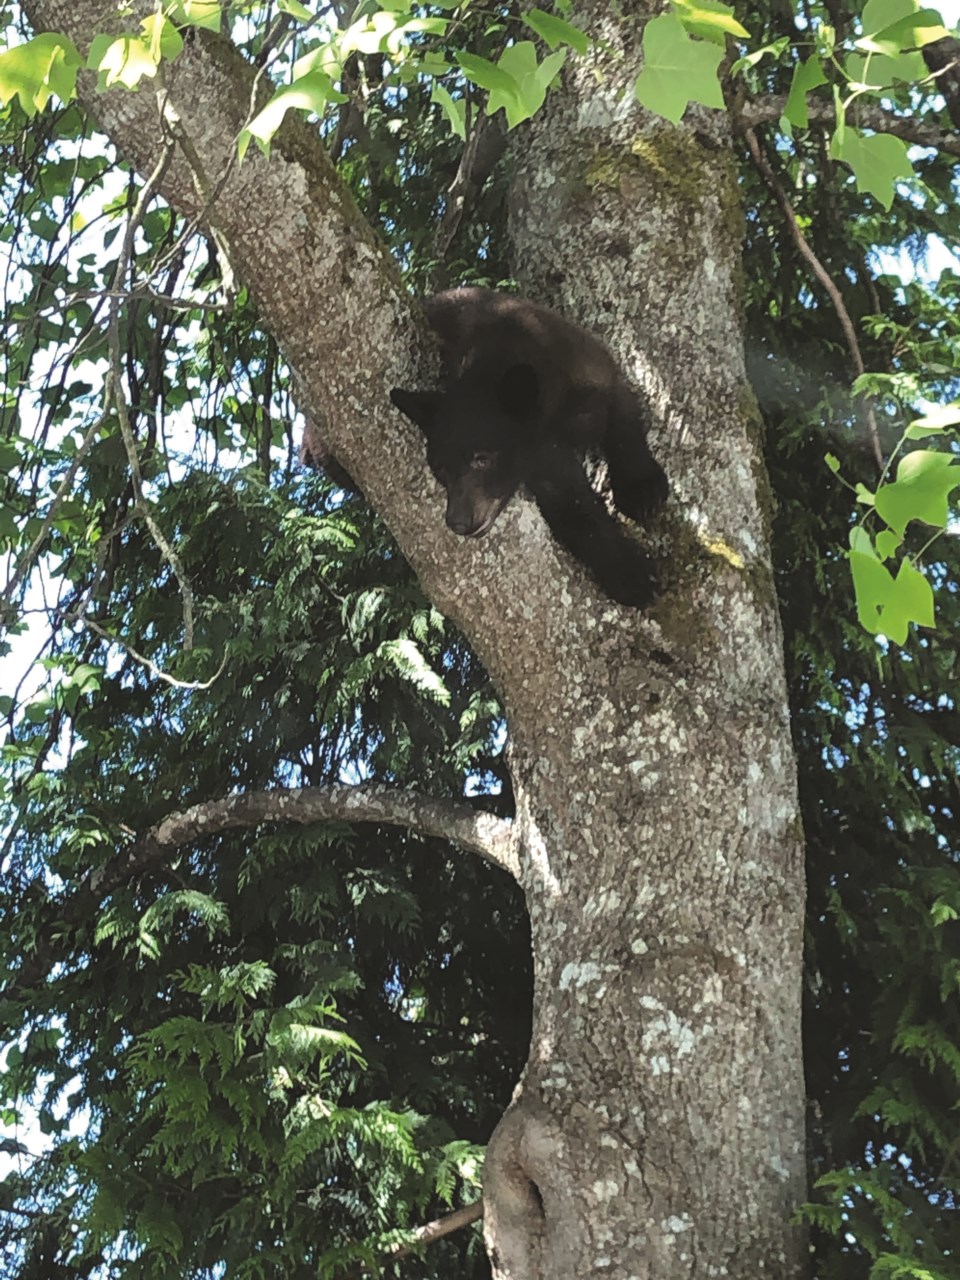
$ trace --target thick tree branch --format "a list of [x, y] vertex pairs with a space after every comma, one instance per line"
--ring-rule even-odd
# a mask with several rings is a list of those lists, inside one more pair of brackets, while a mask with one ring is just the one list
[[[298, 377], [305, 414], [324, 425], [325, 443], [389, 526], [434, 602], [467, 633], [509, 705], [523, 694], [529, 673], [521, 669], [520, 654], [563, 652], [576, 638], [583, 610], [564, 607], [563, 600], [583, 600], [585, 609], [597, 609], [597, 594], [568, 556], [561, 555], [529, 503], [513, 501], [484, 540], [459, 539], [444, 528], [442, 494], [425, 467], [423, 440], [389, 404], [390, 387], [424, 385], [431, 377], [431, 339], [424, 325], [418, 326], [395, 265], [340, 179], [317, 132], [291, 111], [273, 141], [268, 158], [251, 145], [242, 163], [236, 163], [236, 140], [257, 97], [257, 70], [224, 36], [198, 29], [165, 72], [164, 116], [177, 121], [177, 151], [164, 175], [161, 193], [175, 208], [229, 245], [235, 275], [255, 296], [264, 324]], [[99, 94], [92, 73], [80, 75], [80, 100], [126, 158], [142, 175], [153, 171], [165, 143], [155, 94], [115, 89]], [[95, 35], [116, 29], [115, 0], [26, 0], [25, 10], [36, 29], [64, 32], [85, 53]]]
[[90, 879], [89, 888], [101, 898], [139, 874], [160, 863], [168, 852], [188, 843], [229, 830], [250, 828], [267, 822], [309, 824], [322, 821], [369, 822], [405, 827], [422, 835], [449, 839], [519, 878], [514, 823], [462, 803], [432, 798], [375, 784], [358, 785], [269, 790], [247, 793], [195, 805], [181, 813], [173, 813], [137, 839], [124, 856], [109, 864]]
[[[374, 784], [355, 786], [337, 786], [252, 792], [195, 805], [181, 813], [173, 813], [135, 840], [127, 851], [90, 875], [77, 890], [53, 908], [58, 912], [57, 936], [91, 918], [103, 899], [139, 875], [161, 867], [168, 854], [186, 844], [230, 830], [250, 828], [265, 823], [293, 823], [303, 825], [324, 821], [367, 822], [403, 827], [422, 835], [449, 839], [520, 879], [518, 836], [514, 823], [458, 802], [435, 799]], [[49, 947], [42, 943], [3, 990], [2, 998], [16, 999], [42, 980], [53, 961]]]
[[[960, 158], [960, 133], [920, 119], [898, 115], [878, 105], [858, 102], [852, 112], [851, 123], [859, 127], [890, 134], [917, 145], [934, 148]], [[787, 99], [785, 95], [773, 95], [745, 102], [736, 116], [736, 127], [742, 132], [765, 123], [777, 121], [783, 114]], [[836, 113], [833, 101], [810, 95], [807, 100], [808, 117], [811, 123], [835, 125]]]

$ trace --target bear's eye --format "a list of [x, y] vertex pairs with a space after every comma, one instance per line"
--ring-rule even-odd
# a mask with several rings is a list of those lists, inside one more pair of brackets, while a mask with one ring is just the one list
[[495, 464], [495, 454], [488, 452], [479, 452], [474, 455], [471, 461], [471, 465], [474, 469], [483, 470], [489, 469]]

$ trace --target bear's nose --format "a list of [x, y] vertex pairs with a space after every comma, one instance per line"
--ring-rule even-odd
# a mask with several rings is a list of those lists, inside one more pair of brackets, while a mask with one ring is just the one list
[[460, 536], [471, 536], [481, 531], [483, 523], [470, 516], [452, 515], [447, 518], [446, 522], [448, 526], [452, 531]]

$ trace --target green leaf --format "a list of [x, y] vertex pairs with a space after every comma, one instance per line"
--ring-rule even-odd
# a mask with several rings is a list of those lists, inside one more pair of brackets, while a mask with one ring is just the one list
[[841, 464], [839, 460], [835, 455], [829, 453], [825, 455], [824, 460], [829, 469], [835, 474], [839, 474]]
[[[297, 0], [279, 0], [278, 7], [280, 11], [288, 14], [304, 24], [308, 24], [313, 22], [316, 15]], [[382, 7], [386, 8], [388, 7], [385, 3]]]
[[906, 16], [910, 16], [916, 13], [918, 8], [916, 0], [867, 0], [861, 15], [861, 26], [865, 33], [879, 31]]
[[322, 115], [328, 103], [346, 102], [346, 97], [336, 89], [330, 76], [320, 70], [309, 72], [291, 84], [281, 88], [253, 120], [244, 132], [243, 137], [256, 139], [265, 151], [287, 112], [291, 108], [310, 111], [318, 115]]
[[896, 81], [911, 83], [924, 79], [928, 71], [920, 53], [913, 52], [890, 56], [873, 54], [868, 57], [858, 53], [851, 54], [845, 61], [844, 68], [851, 81], [852, 88], [876, 93], [889, 87]]
[[831, 144], [831, 155], [849, 165], [853, 171], [859, 191], [872, 193], [888, 211], [893, 203], [895, 180], [911, 177], [913, 173], [905, 142], [888, 134], [864, 135], [848, 125], [843, 131], [842, 142], [838, 142], [839, 132], [835, 134]]
[[497, 65], [482, 57], [467, 53], [456, 53], [457, 61], [470, 81], [492, 93], [496, 93], [504, 97], [518, 98], [518, 87], [513, 79]]
[[876, 536], [875, 544], [877, 554], [882, 561], [893, 555], [902, 542], [902, 538], [891, 530], [887, 529], [880, 531]]
[[294, 62], [292, 69], [291, 83], [295, 83], [302, 79], [309, 73], [315, 71], [321, 71], [333, 80], [339, 79], [342, 71], [342, 62], [336, 49], [331, 44], [320, 44], [310, 50]]
[[925, 44], [948, 36], [949, 32], [944, 27], [939, 13], [932, 9], [918, 9], [913, 0], [871, 0], [864, 8], [862, 19], [863, 36], [854, 41], [855, 46], [870, 52], [894, 56], [905, 50], [918, 48]]
[[677, 15], [665, 14], [652, 19], [645, 28], [643, 40], [644, 66], [635, 83], [635, 95], [642, 105], [675, 123], [679, 123], [690, 100], [721, 109], [724, 105], [717, 72], [724, 51], [711, 43], [691, 39]]
[[559, 50], [538, 63], [536, 49], [532, 41], [521, 41], [505, 49], [496, 65], [474, 55], [458, 54], [457, 58], [468, 79], [488, 90], [487, 113], [491, 115], [501, 108], [505, 111], [510, 129], [535, 114], [543, 104], [548, 88], [558, 73], [565, 59], [566, 50]]
[[385, 10], [379, 10], [368, 16], [363, 16], [349, 26], [340, 38], [340, 46], [342, 53], [347, 54], [355, 51], [368, 54], [386, 51], [386, 43], [400, 24], [396, 15]]
[[53, 33], [45, 33], [0, 54], [0, 104], [4, 105], [16, 95], [24, 112], [30, 117], [44, 108], [53, 93], [65, 104], [74, 98], [77, 72], [83, 64], [77, 49], [67, 37]]
[[901, 535], [910, 521], [918, 520], [942, 529], [946, 526], [948, 515], [947, 496], [960, 481], [960, 465], [955, 465], [952, 455], [940, 452], [918, 450], [905, 456], [898, 466], [896, 482], [881, 487], [876, 494], [876, 511], [891, 528]]
[[958, 919], [958, 913], [951, 903], [942, 898], [938, 898], [931, 906], [930, 913], [934, 925], [938, 927], [944, 924]]
[[815, 27], [814, 33], [815, 45], [817, 53], [821, 58], [830, 58], [833, 53], [836, 43], [836, 31], [834, 25], [822, 23]]
[[895, 582], [895, 591], [887, 610], [897, 610], [904, 621], [913, 621], [919, 625], [932, 628], [935, 624], [933, 592], [927, 579], [910, 560], [903, 560]]
[[949, 404], [937, 407], [922, 417], [911, 421], [905, 433], [907, 439], [917, 439], [942, 432], [948, 428], [960, 425], [960, 402], [954, 402]]
[[450, 693], [443, 681], [425, 659], [416, 643], [411, 638], [401, 638], [383, 642], [379, 647], [378, 652], [400, 676], [408, 680], [418, 689], [440, 705], [447, 706], [450, 701]]
[[806, 94], [816, 87], [827, 83], [820, 58], [813, 54], [808, 60], [795, 66], [784, 114], [793, 125], [800, 128], [808, 127], [809, 119], [806, 101]]
[[101, 71], [105, 87], [120, 83], [132, 89], [137, 87], [143, 78], [155, 77], [157, 70], [157, 60], [153, 57], [148, 43], [140, 37], [127, 35], [114, 39], [108, 36], [103, 38], [106, 48], [99, 39], [93, 42], [88, 63], [89, 68]]
[[589, 39], [585, 32], [562, 19], [535, 7], [523, 15], [523, 21], [530, 27], [553, 49], [563, 44], [571, 46], [580, 54], [585, 54], [589, 47]]
[[181, 0], [170, 12], [171, 19], [178, 26], [191, 26], [217, 32], [221, 31], [222, 11], [220, 0]]
[[432, 89], [431, 101], [439, 105], [446, 116], [455, 135], [465, 141], [466, 137], [466, 104], [464, 99], [454, 99], [449, 92], [442, 84], [435, 82]]
[[754, 66], [764, 57], [770, 55], [777, 61], [790, 43], [789, 37], [784, 36], [773, 42], [751, 52], [736, 60], [731, 67], [731, 74], [735, 75], [747, 68]]
[[159, 12], [142, 19], [141, 27], [144, 32], [152, 58], [158, 64], [163, 57], [170, 60], [178, 56], [183, 47], [183, 39], [168, 18]]
[[670, 0], [686, 30], [693, 35], [712, 41], [724, 47], [727, 33], [742, 39], [750, 39], [750, 33], [735, 19], [733, 8], [716, 0]]
[[880, 633], [901, 646], [906, 642], [910, 622], [929, 627], [934, 626], [933, 593], [925, 577], [907, 559], [903, 562], [895, 579], [876, 557], [869, 535], [860, 526], [851, 531], [849, 557], [855, 590], [858, 616], [862, 626], [872, 634]]
[[893, 577], [877, 558], [870, 537], [862, 527], [858, 526], [850, 532], [851, 549], [848, 554], [854, 586], [858, 618], [863, 628], [872, 634], [877, 634], [883, 630], [881, 615], [893, 591]]
[[507, 95], [501, 100], [496, 93], [491, 93], [488, 108], [491, 115], [500, 105], [504, 107], [510, 129], [531, 116], [541, 107], [546, 95], [546, 86], [542, 86], [537, 78], [538, 62], [536, 49], [532, 41], [521, 41], [504, 50], [497, 64], [516, 84], [516, 106]]

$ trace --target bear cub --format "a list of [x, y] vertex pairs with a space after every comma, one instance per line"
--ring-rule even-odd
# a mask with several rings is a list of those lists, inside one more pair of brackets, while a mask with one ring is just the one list
[[618, 510], [631, 519], [643, 523], [667, 498], [667, 478], [645, 442], [650, 415], [645, 403], [629, 385], [602, 341], [555, 313], [528, 300], [472, 286], [443, 292], [423, 302], [425, 314], [441, 340], [445, 382], [441, 391], [391, 390], [391, 399], [426, 435], [428, 465], [447, 494], [446, 523], [453, 532], [470, 538], [484, 535], [521, 484], [532, 494], [556, 540], [583, 564], [606, 594], [620, 603], [643, 608], [657, 592], [650, 560], [609, 511], [587, 478], [583, 457], [596, 450], [606, 458], [613, 500]]

